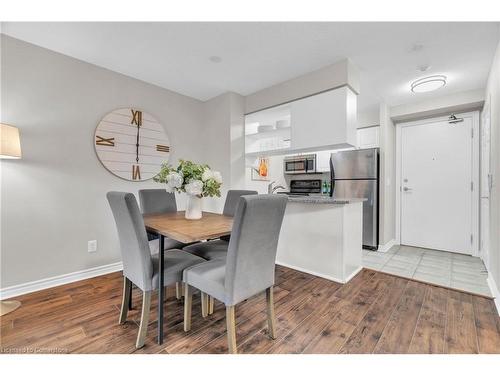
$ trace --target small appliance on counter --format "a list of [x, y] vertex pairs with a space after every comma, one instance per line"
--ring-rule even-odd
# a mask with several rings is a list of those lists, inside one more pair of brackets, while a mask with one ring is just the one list
[[307, 196], [315, 194], [322, 194], [322, 180], [317, 179], [313, 180], [290, 180], [290, 192], [278, 192], [278, 194], [296, 195]]
[[284, 174], [300, 174], [315, 173], [317, 172], [316, 167], [316, 154], [308, 154], [306, 155], [290, 156], [284, 158]]
[[331, 180], [331, 188], [330, 195], [337, 199], [350, 198], [365, 198], [363, 205], [363, 248], [371, 250], [378, 250], [379, 214], [379, 148], [368, 149], [341, 151], [331, 154], [330, 160]]

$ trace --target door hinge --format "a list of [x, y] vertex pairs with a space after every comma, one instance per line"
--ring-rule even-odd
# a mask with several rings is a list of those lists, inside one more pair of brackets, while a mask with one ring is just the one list
[[471, 182], [471, 191], [473, 191], [474, 184], [475, 183]]
[[474, 128], [471, 128], [471, 138], [475, 137], [474, 136]]
[[470, 241], [472, 245], [473, 243], [473, 234], [470, 235]]

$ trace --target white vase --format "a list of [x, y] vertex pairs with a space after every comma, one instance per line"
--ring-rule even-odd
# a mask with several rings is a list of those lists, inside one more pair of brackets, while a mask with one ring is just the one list
[[198, 220], [202, 218], [202, 198], [199, 197], [195, 195], [192, 195], [188, 194], [187, 197], [187, 201], [185, 213], [185, 218], [189, 220]]

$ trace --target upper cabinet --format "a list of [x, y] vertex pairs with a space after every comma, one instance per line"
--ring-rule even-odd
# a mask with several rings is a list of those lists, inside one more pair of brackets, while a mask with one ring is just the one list
[[357, 148], [359, 149], [372, 148], [379, 147], [379, 132], [380, 126], [374, 126], [370, 127], [357, 129]]
[[311, 96], [282, 105], [250, 114], [245, 116], [245, 140], [246, 152], [247, 156], [282, 154], [329, 150], [356, 146], [356, 128], [357, 98], [355, 93], [346, 86]]
[[356, 108], [357, 100], [356, 95], [347, 87], [336, 89], [295, 101], [291, 103], [291, 120], [292, 130], [291, 147], [295, 150], [303, 150], [308, 151], [326, 149], [343, 148], [356, 145]]

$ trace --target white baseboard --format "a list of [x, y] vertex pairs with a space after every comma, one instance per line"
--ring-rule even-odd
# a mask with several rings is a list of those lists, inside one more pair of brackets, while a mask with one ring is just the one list
[[362, 270], [362, 266], [361, 266], [348, 276], [346, 277], [345, 281], [331, 276], [316, 272], [299, 267], [281, 262], [276, 261], [276, 264], [285, 267], [289, 268], [316, 276], [332, 281], [339, 283], [344, 284], [351, 280], [358, 273]]
[[0, 289], [0, 300], [6, 299], [33, 292], [54, 287], [90, 278], [110, 273], [119, 271], [123, 269], [122, 262], [118, 262], [112, 264], [100, 266], [84, 270], [39, 280], [22, 284], [12, 286]]
[[497, 309], [497, 313], [498, 313], [500, 317], [500, 293], [492, 276], [490, 272], [488, 272], [488, 275], [487, 282], [493, 297], [494, 297], [494, 301]]
[[390, 241], [383, 245], [379, 245], [378, 250], [378, 251], [383, 253], [388, 251], [391, 248], [396, 245], [397, 245], [397, 241], [395, 239], [391, 239]]

